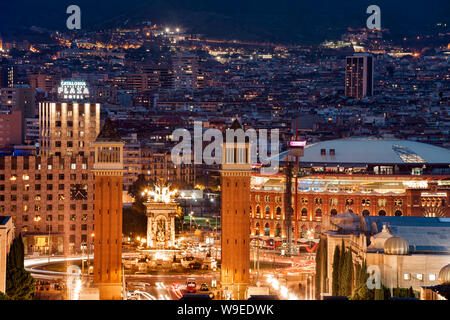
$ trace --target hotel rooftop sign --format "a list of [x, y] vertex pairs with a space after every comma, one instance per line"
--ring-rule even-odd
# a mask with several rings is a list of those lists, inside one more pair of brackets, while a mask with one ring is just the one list
[[63, 80], [58, 87], [58, 96], [65, 100], [81, 100], [89, 98], [89, 90], [85, 81]]

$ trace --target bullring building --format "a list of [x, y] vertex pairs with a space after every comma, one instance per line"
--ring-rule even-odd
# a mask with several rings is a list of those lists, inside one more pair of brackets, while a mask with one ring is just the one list
[[[316, 239], [323, 229], [322, 224], [325, 216], [335, 216], [347, 211], [362, 216], [375, 216], [450, 217], [449, 201], [450, 181], [450, 150], [430, 145], [411, 141], [362, 138], [353, 138], [320, 142], [305, 146], [304, 156], [299, 159], [297, 182], [292, 184], [292, 199], [293, 209], [292, 222], [295, 238], [300, 246], [313, 234]], [[282, 172], [275, 175], [252, 174], [250, 199], [251, 233], [253, 237], [259, 237], [267, 241], [268, 246], [279, 246], [286, 239], [286, 225], [284, 208], [285, 176]], [[279, 158], [283, 160], [286, 153], [282, 153]]]

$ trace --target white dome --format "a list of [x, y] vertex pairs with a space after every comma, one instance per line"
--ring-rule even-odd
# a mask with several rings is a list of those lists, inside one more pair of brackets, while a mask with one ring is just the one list
[[438, 278], [439, 284], [444, 285], [450, 285], [450, 264], [445, 266], [440, 270]]
[[409, 252], [409, 246], [408, 242], [404, 239], [400, 237], [392, 237], [388, 239], [387, 239], [384, 245], [384, 250], [385, 254], [392, 255], [407, 255]]
[[394, 237], [387, 227], [385, 226], [387, 225], [383, 225], [383, 228], [381, 232], [376, 234], [370, 238], [371, 245], [367, 249], [373, 250], [380, 251], [384, 250], [384, 246], [386, 241], [391, 238]]

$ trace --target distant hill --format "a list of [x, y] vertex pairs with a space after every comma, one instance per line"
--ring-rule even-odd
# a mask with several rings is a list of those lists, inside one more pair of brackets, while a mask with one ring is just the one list
[[190, 32], [205, 34], [211, 37], [221, 38], [264, 41], [312, 43], [334, 38], [342, 33], [348, 27], [364, 27], [367, 19], [366, 8], [372, 4], [380, 5], [382, 13], [382, 27], [389, 28], [392, 34], [400, 36], [411, 33], [424, 32], [439, 22], [447, 23], [450, 28], [450, 0], [433, 0], [429, 1], [417, 0], [314, 0], [151, 0], [39, 0], [17, 0], [4, 2], [0, 11], [0, 32], [7, 33], [34, 25], [51, 29], [64, 30], [67, 17], [66, 7], [75, 3], [81, 7], [82, 15], [82, 28], [95, 29], [129, 25], [145, 20], [170, 25], [187, 27]]

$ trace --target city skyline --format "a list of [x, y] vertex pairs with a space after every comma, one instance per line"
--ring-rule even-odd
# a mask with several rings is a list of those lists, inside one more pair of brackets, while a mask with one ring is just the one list
[[[27, 10], [17, 11], [17, 4], [6, 3], [5, 12], [27, 23], [0, 27], [0, 280], [0, 300], [150, 300], [198, 300], [272, 300], [310, 301], [315, 300], [448, 300], [450, 258], [450, 40], [446, 11], [450, 4], [438, 1], [428, 5], [418, 1], [371, 3], [367, 1], [329, 2], [233, 2], [131, 1], [126, 4], [119, 1], [75, 4], [50, 1], [25, 6]], [[197, 309], [207, 316], [219, 310]], [[197, 311], [181, 307], [178, 315]], [[91, 11], [100, 12], [94, 20]]]

